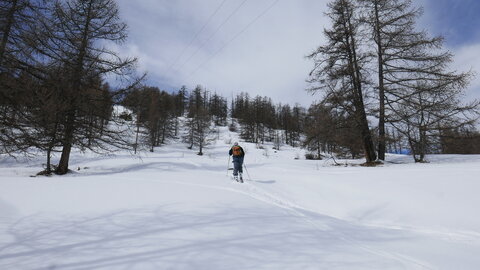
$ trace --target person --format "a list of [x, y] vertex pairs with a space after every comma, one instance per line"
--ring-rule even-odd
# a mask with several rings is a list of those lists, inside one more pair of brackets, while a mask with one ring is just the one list
[[[229, 155], [234, 157], [233, 158], [234, 169], [233, 171], [234, 179], [237, 181], [243, 182], [243, 176], [242, 178], [243, 170], [242, 168], [245, 154], [245, 153], [242, 147], [240, 146], [239, 146], [238, 142], [235, 142], [231, 149], [229, 151]], [[240, 178], [237, 177], [239, 176]]]

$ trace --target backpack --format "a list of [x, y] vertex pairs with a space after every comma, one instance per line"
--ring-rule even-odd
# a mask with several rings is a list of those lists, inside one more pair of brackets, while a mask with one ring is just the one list
[[242, 155], [242, 151], [240, 146], [233, 146], [232, 149], [232, 155], [235, 156], [240, 156]]

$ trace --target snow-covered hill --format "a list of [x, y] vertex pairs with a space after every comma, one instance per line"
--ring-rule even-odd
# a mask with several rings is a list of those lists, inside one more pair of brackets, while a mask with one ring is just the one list
[[[355, 166], [332, 166], [331, 161], [304, 161], [304, 151], [284, 146], [281, 151], [274, 151], [270, 144], [259, 150], [254, 144], [241, 143], [247, 153], [245, 160], [249, 175], [245, 184], [235, 183], [227, 174], [229, 144], [237, 140], [237, 135], [222, 127], [220, 138], [207, 148], [203, 157], [179, 143], [157, 148], [155, 153], [143, 153], [138, 158], [124, 153], [113, 157], [101, 157], [91, 154], [74, 153], [70, 165], [77, 171], [66, 176], [30, 177], [41, 169], [42, 158], [19, 162], [3, 156], [0, 162], [0, 269], [303, 269], [480, 269], [480, 216], [477, 211], [480, 204], [480, 156], [430, 156], [430, 164], [412, 164], [410, 156], [389, 156], [387, 165], [375, 168]], [[347, 161], [352, 165], [362, 161]]]

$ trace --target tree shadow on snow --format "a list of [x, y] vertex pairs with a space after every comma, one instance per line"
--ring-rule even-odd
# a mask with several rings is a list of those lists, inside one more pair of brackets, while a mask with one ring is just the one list
[[81, 173], [76, 174], [76, 176], [96, 176], [128, 173], [132, 172], [145, 171], [152, 170], [150, 171], [173, 172], [177, 172], [194, 171], [198, 170], [216, 172], [223, 172], [224, 168], [224, 165], [211, 165], [192, 163], [187, 163], [163, 161], [157, 161], [155, 162], [146, 162], [130, 165], [113, 165], [106, 165], [94, 167], [93, 166], [82, 170]]
[[377, 260], [384, 267], [386, 262], [373, 253], [365, 257], [366, 251], [348, 241], [344, 241], [337, 231], [339, 227], [353, 235], [366, 238], [370, 241], [395, 241], [395, 236], [386, 232], [380, 233], [358, 228], [324, 216], [312, 217], [320, 226], [314, 226], [297, 216], [278, 208], [257, 209], [251, 208], [243, 208], [227, 205], [214, 209], [210, 208], [199, 211], [180, 211], [178, 206], [171, 205], [154, 208], [133, 209], [109, 213], [104, 215], [80, 217], [58, 217], [54, 218], [37, 215], [22, 219], [11, 225], [7, 232], [13, 240], [8, 243], [2, 242], [0, 248], [0, 269], [173, 269], [302, 269], [314, 266], [318, 269], [331, 269], [355, 267], [375, 268]]

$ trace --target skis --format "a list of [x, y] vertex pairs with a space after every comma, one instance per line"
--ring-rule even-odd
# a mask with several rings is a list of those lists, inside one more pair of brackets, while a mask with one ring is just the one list
[[240, 176], [236, 175], [238, 176], [234, 176], [234, 180], [240, 183], [244, 183], [242, 174], [238, 175]]

